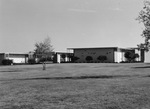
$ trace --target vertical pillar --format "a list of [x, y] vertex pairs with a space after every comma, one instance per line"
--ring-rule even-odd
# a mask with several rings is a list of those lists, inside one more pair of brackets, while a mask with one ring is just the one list
[[144, 62], [145, 60], [145, 53], [144, 49], [141, 49], [140, 52], [141, 58], [141, 62]]

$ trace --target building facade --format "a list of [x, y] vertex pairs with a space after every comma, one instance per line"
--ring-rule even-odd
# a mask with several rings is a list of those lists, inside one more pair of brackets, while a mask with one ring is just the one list
[[71, 57], [72, 55], [73, 57], [73, 53], [60, 52], [56, 52], [54, 56], [54, 58], [53, 62], [56, 63], [61, 63], [72, 62]]
[[8, 59], [14, 61], [12, 62], [17, 64], [20, 63], [24, 64], [22, 63], [27, 63], [28, 61], [28, 54], [24, 54], [14, 53], [0, 53], [0, 64], [2, 64], [2, 62], [4, 59]]
[[[85, 63], [83, 62], [88, 62], [90, 61], [87, 61], [87, 57], [91, 57], [92, 58], [90, 62], [100, 62], [113, 63], [118, 63], [126, 61], [126, 58], [124, 56], [125, 52], [129, 51], [135, 53], [139, 54], [139, 58], [136, 60], [139, 61], [144, 62], [144, 51], [140, 50], [140, 52], [138, 49], [134, 48], [126, 48], [126, 49], [115, 47], [103, 47], [99, 48], [69, 48], [67, 49], [72, 49], [74, 53], [74, 57], [75, 57], [79, 58], [74, 62]], [[105, 57], [105, 59], [100, 60], [99, 57]]]
[[[12, 60], [14, 62], [12, 63], [21, 64], [28, 63], [28, 60], [32, 59], [36, 59], [35, 60], [37, 64], [41, 57], [46, 59], [47, 61], [50, 60], [54, 63], [61, 63], [72, 62], [83, 63], [92, 62], [97, 63], [101, 62], [108, 63], [118, 63], [127, 61], [127, 59], [125, 57], [125, 53], [129, 51], [130, 52], [135, 53], [133, 54], [138, 54], [138, 58], [137, 58], [133, 61], [142, 62], [150, 62], [150, 57], [148, 57], [150, 53], [150, 52], [146, 53], [145, 52], [143, 49], [139, 50], [138, 48], [127, 48], [109, 47], [100, 47], [98, 48], [68, 48], [68, 52], [53, 52], [45, 54], [36, 54], [33, 52], [29, 52], [28, 54], [10, 53], [0, 53], [0, 65], [1, 65], [3, 60], [6, 59]], [[72, 52], [69, 51], [73, 50], [72, 51]]]

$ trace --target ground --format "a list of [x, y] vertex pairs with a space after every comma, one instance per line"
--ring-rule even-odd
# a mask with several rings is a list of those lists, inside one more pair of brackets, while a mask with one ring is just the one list
[[42, 65], [24, 65], [4, 66], [0, 66], [0, 109], [150, 109], [150, 64], [142, 63], [124, 63], [120, 64], [104, 63], [78, 63], [74, 64], [50, 64], [46, 65], [46, 70], [42, 70]]

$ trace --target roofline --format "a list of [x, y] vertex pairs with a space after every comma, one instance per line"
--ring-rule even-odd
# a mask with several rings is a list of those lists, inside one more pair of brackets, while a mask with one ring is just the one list
[[73, 49], [71, 50], [79, 49], [77, 50], [82, 49], [118, 49], [118, 47], [89, 47], [87, 48], [66, 48], [69, 50]]
[[73, 53], [63, 52], [54, 52], [57, 54], [71, 54]]
[[136, 47], [129, 47], [125, 48], [113, 47], [89, 47], [87, 48], [67, 48], [67, 50], [76, 50], [89, 49], [114, 49], [127, 50], [133, 50], [137, 49], [138, 50], [140, 48]]
[[1, 54], [6, 54], [4, 53], [0, 53]]
[[28, 55], [28, 53], [0, 53], [1, 54], [8, 54], [21, 55]]
[[139, 50], [139, 48], [137, 47], [129, 47], [127, 48], [120, 48], [118, 49], [125, 50]]
[[29, 55], [26, 53], [8, 53], [9, 55], [13, 54], [11, 55]]

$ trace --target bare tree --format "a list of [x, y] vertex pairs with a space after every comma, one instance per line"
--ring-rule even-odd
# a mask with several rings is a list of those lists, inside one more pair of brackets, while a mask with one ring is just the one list
[[37, 42], [35, 44], [35, 51], [34, 49], [35, 53], [35, 56], [36, 54], [37, 58], [42, 59], [42, 60], [46, 58], [50, 58], [48, 56], [52, 55], [52, 53], [54, 50], [53, 46], [52, 46], [50, 37], [48, 37], [43, 40], [45, 41]]
[[145, 39], [145, 42], [138, 45], [139, 48], [142, 49], [146, 49], [144, 50], [149, 51], [150, 47], [150, 1], [146, 0], [145, 2], [144, 0], [144, 6], [142, 10], [141, 10], [137, 19], [135, 20], [138, 20], [141, 24], [141, 21], [144, 25], [145, 29], [143, 31], [142, 35]]
[[51, 41], [50, 37], [48, 37], [43, 40], [45, 41], [40, 42], [36, 42], [35, 45], [35, 53], [39, 54], [50, 53], [48, 52], [53, 52], [54, 49], [51, 43]]

